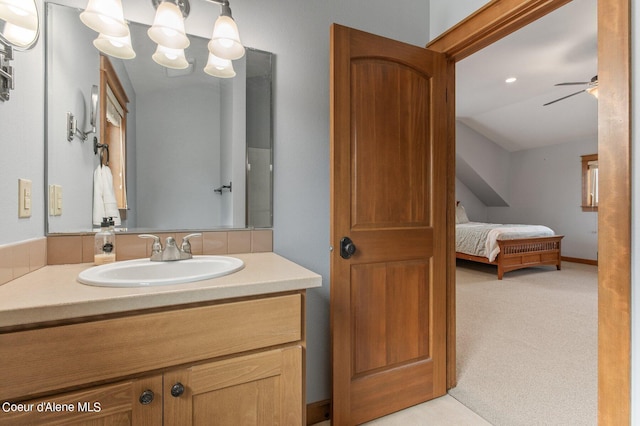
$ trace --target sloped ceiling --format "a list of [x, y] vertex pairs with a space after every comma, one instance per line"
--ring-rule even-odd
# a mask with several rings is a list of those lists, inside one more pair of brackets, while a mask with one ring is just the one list
[[[574, 0], [559, 9], [458, 63], [456, 67], [456, 99], [457, 119], [509, 151], [515, 151], [579, 140], [597, 135], [597, 100], [586, 92], [548, 106], [542, 104], [582, 89], [587, 86], [574, 86], [554, 87], [555, 83], [588, 81], [597, 74], [597, 0]], [[517, 82], [510, 84], [504, 83], [507, 77], [517, 77]]]

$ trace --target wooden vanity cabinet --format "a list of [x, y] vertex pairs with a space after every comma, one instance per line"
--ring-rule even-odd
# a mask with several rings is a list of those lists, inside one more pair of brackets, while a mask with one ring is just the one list
[[14, 410], [8, 405], [0, 413], [0, 425], [81, 425], [85, 426], [112, 425], [137, 425], [144, 426], [163, 425], [163, 408], [162, 375], [157, 375], [140, 379], [124, 381], [106, 385], [93, 387], [78, 391], [52, 395], [46, 397], [15, 403]]
[[165, 388], [164, 403], [164, 425], [180, 426], [186, 425], [302, 425], [302, 396], [300, 384], [302, 383], [302, 349], [299, 345], [195, 366], [170, 372], [164, 375]]
[[[292, 293], [149, 313], [29, 330], [0, 333], [0, 373], [4, 384], [0, 386], [0, 401], [33, 408], [28, 412], [0, 410], [0, 424], [157, 425], [304, 425], [304, 290]], [[67, 392], [60, 391], [71, 388], [79, 389]]]

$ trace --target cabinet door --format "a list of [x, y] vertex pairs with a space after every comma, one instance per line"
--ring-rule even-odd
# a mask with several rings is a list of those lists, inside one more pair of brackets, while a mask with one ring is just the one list
[[63, 394], [58, 394], [34, 400], [18, 403], [4, 403], [0, 412], [0, 425], [34, 424], [43, 425], [71, 425], [94, 426], [129, 425], [144, 426], [156, 426], [162, 424], [162, 375], [116, 383]]
[[296, 346], [238, 357], [166, 373], [164, 379], [165, 425], [227, 425], [234, 426], [257, 425], [293, 425], [298, 426], [303, 423], [302, 396], [302, 347]]

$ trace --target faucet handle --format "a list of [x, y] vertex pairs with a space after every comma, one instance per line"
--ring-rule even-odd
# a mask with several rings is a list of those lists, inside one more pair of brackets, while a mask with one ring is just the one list
[[181, 246], [181, 250], [185, 253], [187, 253], [191, 254], [191, 245], [189, 240], [193, 237], [200, 237], [203, 235], [200, 233], [193, 233], [187, 235], [183, 237]]
[[137, 237], [144, 238], [149, 238], [154, 240], [154, 241], [152, 245], [152, 255], [155, 254], [161, 253], [163, 249], [161, 244], [160, 239], [158, 236], [149, 234], [141, 234]]

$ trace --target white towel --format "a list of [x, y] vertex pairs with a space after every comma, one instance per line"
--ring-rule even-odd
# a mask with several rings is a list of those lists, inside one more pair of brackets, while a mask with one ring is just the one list
[[107, 217], [112, 217], [114, 221], [115, 226], [121, 226], [121, 221], [114, 192], [113, 183], [113, 179], [111, 171], [109, 167], [99, 165], [94, 172], [94, 186], [93, 209], [93, 224], [98, 226], [102, 223], [102, 218]]

